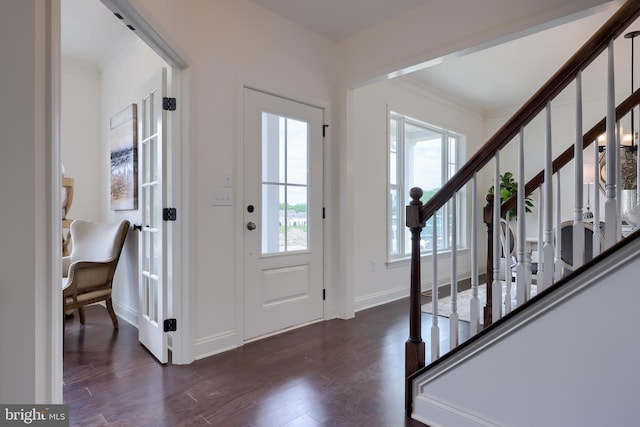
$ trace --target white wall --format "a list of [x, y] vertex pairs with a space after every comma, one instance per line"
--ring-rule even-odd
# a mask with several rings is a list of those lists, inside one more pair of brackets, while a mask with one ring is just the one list
[[[54, 335], [49, 327], [54, 312], [50, 309], [53, 304], [61, 308], [61, 293], [51, 293], [51, 263], [56, 257], [50, 253], [53, 218], [59, 221], [60, 215], [49, 210], [53, 206], [47, 202], [47, 196], [52, 190], [50, 165], [53, 159], [46, 153], [51, 144], [51, 128], [47, 127], [51, 118], [45, 90], [50, 87], [46, 61], [48, 36], [46, 30], [48, 13], [45, 9], [45, 3], [37, 0], [2, 2], [0, 17], [0, 55], [2, 62], [0, 69], [0, 93], [3, 100], [0, 107], [0, 195], [2, 199], [3, 219], [0, 223], [0, 346], [0, 401], [4, 404], [32, 402], [41, 403], [53, 400], [52, 383], [58, 369], [61, 375], [61, 367], [51, 367], [51, 339], [61, 339], [61, 334]], [[52, 300], [54, 294], [58, 297], [57, 301]]]
[[[132, 224], [141, 224], [140, 202], [137, 210], [117, 211], [111, 210], [110, 201], [110, 151], [109, 134], [110, 118], [129, 105], [137, 103], [139, 113], [143, 86], [163, 67], [168, 68], [170, 73], [170, 67], [140, 39], [122, 47], [116, 55], [102, 69], [101, 82], [100, 127], [100, 144], [94, 148], [101, 159], [97, 172], [101, 175], [101, 186], [97, 192], [103, 207], [101, 214], [102, 220], [106, 222], [116, 222], [122, 219], [128, 219]], [[131, 228], [127, 237], [114, 279], [113, 294], [114, 308], [118, 314], [130, 323], [137, 326], [138, 304], [138, 233]]]
[[[331, 42], [292, 23], [248, 1], [180, 2], [147, 0], [131, 2], [152, 22], [158, 23], [158, 30], [189, 64], [189, 142], [190, 216], [182, 219], [189, 222], [192, 263], [190, 267], [193, 300], [192, 315], [196, 358], [239, 345], [242, 341], [243, 306], [238, 251], [242, 236], [242, 164], [239, 156], [242, 146], [242, 86], [245, 85], [322, 107], [329, 107], [332, 102], [332, 76], [335, 65], [334, 46]], [[224, 174], [232, 174], [234, 207], [230, 208], [212, 206], [213, 192], [224, 186]], [[329, 188], [327, 199], [332, 200], [333, 196]]]
[[[349, 229], [349, 238], [352, 242], [354, 255], [352, 264], [355, 290], [355, 309], [358, 310], [409, 295], [410, 267], [407, 262], [387, 263], [388, 179], [388, 109], [406, 115], [433, 125], [466, 135], [466, 153], [474, 153], [484, 141], [484, 120], [479, 113], [436, 95], [424, 88], [410, 82], [399, 80], [387, 80], [362, 87], [353, 91], [354, 130], [352, 142], [355, 153], [353, 164], [354, 173], [353, 184], [354, 223]], [[449, 254], [439, 257], [438, 274], [440, 283], [450, 283]], [[458, 254], [458, 267], [461, 277], [470, 277], [470, 255], [467, 249]], [[423, 264], [422, 278], [423, 288], [432, 283], [432, 264], [430, 256]], [[470, 210], [468, 205], [461, 219], [470, 223]], [[479, 196], [477, 210], [483, 206], [484, 195], [483, 191]], [[485, 230], [480, 217], [478, 225], [481, 233]], [[462, 242], [470, 242], [468, 237], [460, 236]], [[478, 187], [484, 189], [486, 183], [480, 181]], [[479, 245], [482, 252], [486, 249], [486, 245]], [[470, 204], [470, 190], [466, 193]]]
[[103, 218], [104, 200], [102, 193], [104, 177], [102, 171], [105, 160], [100, 149], [102, 137], [101, 126], [101, 72], [95, 65], [70, 58], [62, 58], [62, 104], [61, 127], [61, 154], [66, 176], [74, 179], [74, 197], [67, 218], [99, 221]]

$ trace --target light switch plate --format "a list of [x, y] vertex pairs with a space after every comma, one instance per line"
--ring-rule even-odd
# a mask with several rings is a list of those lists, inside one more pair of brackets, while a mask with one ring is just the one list
[[215, 191], [214, 196], [213, 205], [216, 206], [231, 206], [232, 204], [232, 191], [230, 190], [222, 189], [224, 190], [219, 190]]

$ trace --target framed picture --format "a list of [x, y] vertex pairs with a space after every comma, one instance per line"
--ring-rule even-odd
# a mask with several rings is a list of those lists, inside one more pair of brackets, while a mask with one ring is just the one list
[[123, 210], [136, 210], [138, 206], [137, 147], [137, 104], [132, 104], [110, 118], [109, 142], [110, 148], [111, 209], [116, 211]]

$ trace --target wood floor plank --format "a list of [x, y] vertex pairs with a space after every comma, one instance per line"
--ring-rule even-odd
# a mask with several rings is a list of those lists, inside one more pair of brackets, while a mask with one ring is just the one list
[[[105, 308], [99, 305], [86, 307], [86, 325], [80, 325], [77, 316], [67, 319], [64, 346], [64, 399], [70, 406], [71, 426], [225, 426], [372, 426], [389, 427], [422, 425], [404, 417], [404, 345], [408, 335], [408, 299], [358, 312], [354, 319], [325, 321], [247, 344], [242, 347], [183, 366], [158, 364], [137, 341], [137, 330], [123, 321], [115, 332]], [[424, 315], [422, 331], [428, 331], [431, 323], [430, 315]], [[460, 323], [461, 337], [468, 337], [468, 325]], [[449, 327], [447, 319], [440, 318], [443, 328]]]

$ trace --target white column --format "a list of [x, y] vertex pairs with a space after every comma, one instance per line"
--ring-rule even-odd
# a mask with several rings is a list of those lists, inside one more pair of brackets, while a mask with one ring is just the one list
[[526, 225], [525, 184], [524, 145], [524, 128], [521, 128], [519, 133], [518, 154], [518, 168], [517, 211], [517, 255], [516, 278], [516, 293], [517, 305], [520, 306], [526, 301], [526, 287], [527, 289], [530, 267], [530, 260], [527, 261], [525, 256], [526, 238]]
[[544, 225], [542, 255], [542, 279], [540, 282], [538, 291], [543, 290], [552, 285], [553, 281], [554, 263], [553, 236], [553, 188], [552, 157], [551, 124], [551, 112], [550, 101], [546, 106], [545, 154], [544, 181]]
[[495, 156], [494, 179], [494, 194], [493, 217], [493, 271], [492, 294], [492, 322], [499, 320], [502, 316], [502, 285], [499, 279], [500, 269], [501, 248], [500, 229], [501, 225], [500, 220], [501, 207], [499, 165], [499, 151]]
[[616, 156], [619, 156], [619, 150], [616, 143], [615, 99], [614, 82], [614, 67], [613, 40], [610, 40], [608, 48], [607, 98], [606, 125], [606, 181], [605, 220], [605, 248], [609, 248], [616, 242], [617, 228], [616, 223], [618, 219], [616, 196]]
[[472, 181], [471, 214], [471, 281], [472, 297], [470, 303], [470, 336], [473, 336], [478, 333], [480, 314], [478, 292], [478, 241], [477, 237], [478, 231], [478, 217], [477, 213], [478, 209], [477, 200], [477, 173], [474, 173]]
[[574, 150], [574, 177], [575, 187], [573, 235], [573, 245], [572, 249], [573, 267], [574, 270], [578, 267], [584, 264], [585, 254], [585, 250], [583, 212], [583, 189], [584, 184], [583, 180], [584, 176], [583, 171], [583, 128], [581, 71], [579, 71], [576, 77], [576, 114]]

